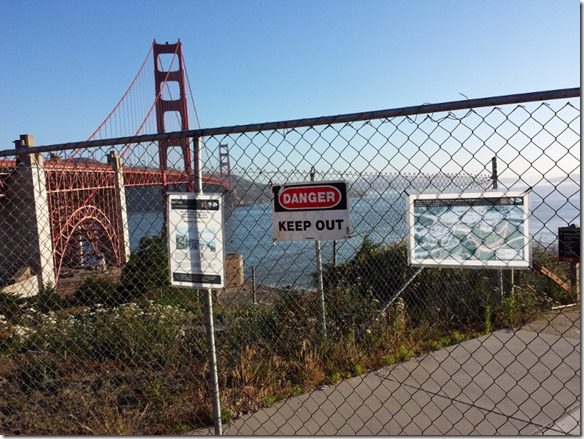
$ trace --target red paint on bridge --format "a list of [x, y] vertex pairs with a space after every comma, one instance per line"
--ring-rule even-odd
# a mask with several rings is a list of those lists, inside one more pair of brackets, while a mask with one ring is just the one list
[[[123, 171], [124, 177], [124, 186], [128, 187], [147, 186], [164, 186], [164, 184], [175, 185], [193, 183], [193, 173], [172, 169], [164, 171], [159, 169], [142, 167], [124, 167]], [[111, 165], [93, 162], [85, 162], [81, 163], [47, 160], [45, 166], [45, 172], [61, 172], [63, 191], [78, 184], [77, 182], [87, 178], [95, 180], [96, 173], [114, 173]], [[230, 178], [225, 176], [203, 175], [202, 179], [204, 184], [222, 187], [227, 191], [231, 191]], [[4, 180], [16, 166], [16, 160], [0, 160], [0, 196], [3, 195], [2, 190]], [[99, 187], [99, 182], [96, 180], [95, 184]]]
[[[55, 277], [58, 281], [64, 267], [74, 267], [79, 265], [79, 239], [91, 245], [94, 254], [102, 254], [109, 266], [119, 266], [125, 263], [123, 228], [128, 226], [121, 221], [120, 214], [122, 207], [117, 196], [116, 172], [113, 165], [88, 161], [76, 161], [46, 160], [44, 164], [45, 182], [50, 219]], [[180, 170], [164, 170], [136, 167], [123, 167], [124, 187], [159, 186], [166, 189], [170, 185], [193, 185], [193, 175]], [[0, 160], [0, 202], [5, 202], [3, 187], [11, 184], [10, 175], [17, 167], [17, 160]], [[227, 191], [231, 190], [229, 178], [203, 175], [202, 179], [204, 184], [222, 187]]]

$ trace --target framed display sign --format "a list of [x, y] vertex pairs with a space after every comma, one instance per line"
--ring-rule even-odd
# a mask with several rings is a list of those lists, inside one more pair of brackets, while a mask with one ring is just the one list
[[428, 194], [409, 195], [407, 216], [408, 224], [408, 256], [410, 264], [416, 266], [450, 267], [503, 268], [529, 268], [531, 260], [529, 237], [528, 194], [516, 192], [486, 192], [484, 193]]
[[224, 249], [222, 207], [221, 197], [214, 195], [206, 195], [190, 193], [168, 193], [167, 220], [170, 277], [171, 285], [194, 288], [222, 288], [224, 284]]

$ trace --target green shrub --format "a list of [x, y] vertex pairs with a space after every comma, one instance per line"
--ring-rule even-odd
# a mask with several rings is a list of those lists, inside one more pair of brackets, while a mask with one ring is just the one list
[[78, 302], [84, 305], [95, 305], [100, 304], [108, 306], [114, 306], [119, 301], [118, 294], [117, 285], [105, 278], [89, 278], [84, 281], [77, 289], [74, 296]]
[[374, 318], [379, 310], [379, 301], [372, 298], [366, 301], [357, 288], [348, 286], [346, 287], [338, 287], [325, 291], [325, 304], [327, 312], [327, 321], [328, 333], [333, 337], [338, 337], [355, 333]]
[[242, 306], [238, 307], [232, 306], [223, 308], [218, 306], [214, 316], [219, 320], [225, 322], [224, 326], [224, 330], [217, 338], [217, 343], [231, 352], [237, 352], [241, 350], [242, 346], [248, 344], [271, 345], [277, 336], [275, 333], [276, 326], [272, 305], [253, 305], [251, 306]]
[[407, 248], [405, 243], [401, 242], [388, 247], [380, 244], [375, 244], [366, 237], [353, 259], [347, 262], [334, 267], [329, 265], [325, 266], [323, 273], [323, 280], [326, 289], [334, 289], [338, 287], [353, 288], [369, 300], [376, 299], [381, 303], [385, 303], [409, 278], [415, 272], [414, 268], [409, 267], [407, 263]]
[[292, 353], [300, 350], [306, 340], [317, 340], [321, 339], [321, 316], [319, 300], [316, 295], [300, 295], [293, 293], [281, 295], [274, 305], [268, 325], [267, 329], [269, 330], [267, 339], [276, 352], [285, 357]]
[[166, 237], [162, 236], [157, 237], [147, 236], [141, 239], [139, 247], [137, 251], [132, 253], [127, 263], [124, 267], [122, 271], [121, 281], [119, 287], [119, 296], [124, 301], [129, 301], [146, 293], [151, 290], [163, 288], [170, 284], [169, 277], [169, 266]]
[[20, 304], [22, 303], [22, 299], [18, 298], [16, 295], [3, 292], [0, 292], [0, 315], [4, 316], [7, 320], [13, 320], [17, 318], [22, 312]]
[[47, 314], [31, 312], [17, 329], [21, 334], [18, 339], [20, 352], [33, 351], [44, 351], [79, 362], [113, 360], [128, 364], [156, 367], [172, 364], [182, 359], [191, 358], [196, 354], [200, 358], [205, 358], [202, 346], [194, 347], [193, 343], [205, 344], [205, 338], [195, 330], [203, 323], [193, 314], [177, 308], [147, 302], [141, 305], [132, 303], [109, 309], [100, 306], [74, 314], [62, 315], [51, 312]]
[[22, 357], [22, 361], [19, 365], [17, 372], [18, 376], [17, 380], [19, 384], [25, 392], [40, 389], [51, 390], [54, 386], [56, 380], [61, 376], [61, 368], [59, 360], [52, 355], [47, 353], [34, 353]]
[[405, 345], [401, 345], [396, 353], [383, 355], [382, 359], [383, 363], [387, 366], [395, 364], [401, 362], [409, 360], [415, 356], [415, 352], [409, 347]]
[[516, 286], [512, 294], [504, 299], [503, 304], [507, 321], [512, 327], [520, 327], [536, 318], [539, 313], [549, 308], [551, 299], [537, 291], [530, 285], [525, 286]]
[[103, 359], [112, 359], [157, 367], [162, 367], [178, 361], [191, 353], [187, 346], [186, 338], [188, 330], [192, 330], [202, 323], [191, 313], [169, 306], [153, 304], [148, 302], [142, 306], [132, 303], [121, 306], [110, 311], [97, 313], [89, 319], [85, 335], [93, 338], [93, 344], [89, 354]]
[[171, 287], [166, 287], [157, 292], [153, 292], [150, 296], [153, 302], [162, 305], [167, 305], [179, 308], [197, 314], [202, 314], [202, 311], [206, 304], [206, 300], [201, 290]]
[[398, 357], [399, 361], [406, 361], [414, 357], [415, 353], [408, 347], [404, 345], [403, 345], [399, 347]]
[[63, 300], [59, 296], [56, 291], [55, 287], [51, 284], [47, 284], [42, 287], [36, 296], [33, 296], [30, 300], [36, 307], [40, 312], [46, 312], [58, 310], [63, 308]]
[[[537, 271], [523, 271], [518, 273], [520, 280], [519, 284], [523, 286], [529, 285], [535, 289], [540, 294], [549, 298], [552, 304], [569, 304], [577, 301], [577, 294], [575, 291], [569, 292], [562, 288], [553, 281]], [[534, 262], [548, 269], [564, 280], [568, 280], [570, 275], [570, 264], [565, 262], [560, 262], [557, 248], [551, 247], [546, 247], [537, 243], [532, 249]]]
[[[448, 332], [455, 330], [475, 331], [483, 329], [487, 308], [494, 310], [501, 299], [495, 288], [498, 272], [493, 270], [478, 270], [425, 268], [415, 278], [402, 294], [404, 309], [407, 309], [408, 323], [414, 326], [421, 326], [427, 322], [441, 325], [441, 330]], [[336, 313], [342, 313], [344, 309], [348, 309], [352, 320], [342, 319], [338, 322], [344, 328], [355, 326], [356, 323], [365, 322], [375, 315], [375, 309], [382, 307], [413, 277], [418, 268], [408, 266], [406, 244], [401, 242], [388, 246], [373, 243], [365, 237], [361, 247], [353, 259], [335, 267], [327, 266], [324, 271], [324, 279], [327, 290], [327, 299]], [[332, 305], [333, 299], [339, 302], [341, 306]], [[339, 317], [331, 314], [331, 320]]]
[[430, 343], [430, 346], [432, 350], [439, 350], [444, 348], [450, 346], [451, 340], [452, 339], [448, 336], [444, 336], [436, 340], [432, 340]]
[[336, 384], [337, 382], [341, 381], [343, 377], [342, 376], [341, 372], [337, 371], [336, 371], [332, 373], [329, 378], [329, 382], [332, 384]]

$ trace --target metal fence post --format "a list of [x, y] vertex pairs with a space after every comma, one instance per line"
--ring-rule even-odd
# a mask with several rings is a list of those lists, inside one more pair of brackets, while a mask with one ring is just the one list
[[[325, 339], [327, 336], [326, 310], [325, 301], [323, 281], [322, 265], [321, 248], [319, 240], [315, 240], [316, 265], [317, 275], [317, 284], [320, 297], [321, 313], [321, 320], [322, 334]], [[313, 166], [310, 172], [310, 178], [313, 183], [315, 180], [315, 174], [316, 172]]]
[[216, 354], [216, 350], [214, 334], [213, 307], [212, 290], [207, 288], [207, 329], [210, 371], [212, 381], [213, 395], [213, 405], [214, 431], [215, 435], [222, 435], [222, 426], [220, 400], [220, 392], [218, 380], [218, 372]]
[[[494, 156], [491, 161], [492, 173], [491, 177], [492, 181], [492, 189], [498, 189], [498, 177], [497, 162], [497, 158], [498, 157]], [[500, 293], [502, 299], [504, 295], [504, 282], [503, 269], [498, 270], [499, 277], [499, 281]]]
[[252, 300], [254, 305], [258, 304], [257, 303], [256, 290], [256, 270], [255, 266], [252, 266], [251, 268], [252, 284]]
[[[222, 435], [222, 422], [221, 417], [220, 394], [218, 375], [216, 349], [214, 333], [213, 301], [211, 289], [207, 289], [206, 299], [206, 308], [207, 320], [206, 322], [209, 363], [209, 370], [211, 381], [212, 381], [214, 430], [215, 435]], [[195, 182], [194, 186], [197, 194], [202, 194], [202, 190], [201, 141], [200, 137], [193, 137], [195, 162], [194, 163], [195, 171]]]

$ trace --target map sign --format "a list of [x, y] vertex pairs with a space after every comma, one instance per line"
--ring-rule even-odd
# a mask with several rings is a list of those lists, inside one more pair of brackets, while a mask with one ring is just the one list
[[486, 193], [430, 194], [408, 195], [408, 253], [410, 265], [417, 266], [452, 267], [465, 266], [483, 268], [530, 268], [530, 252], [528, 230], [528, 197], [526, 193], [510, 192], [488, 192]]
[[224, 284], [223, 222], [222, 217], [221, 198], [217, 196], [187, 193], [168, 194], [167, 215], [168, 241], [171, 285], [195, 288], [222, 288]]

